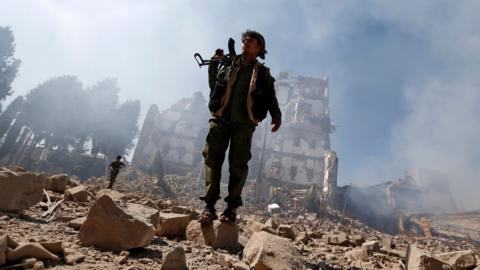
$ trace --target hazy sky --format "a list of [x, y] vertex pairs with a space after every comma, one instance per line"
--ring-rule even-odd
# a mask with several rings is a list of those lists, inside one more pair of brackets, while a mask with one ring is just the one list
[[287, 68], [297, 74], [317, 77], [326, 76], [330, 79], [332, 119], [338, 130], [331, 136], [340, 160], [340, 183], [375, 183], [400, 177], [407, 167], [421, 167], [447, 171], [453, 180], [468, 191], [472, 185], [479, 191], [480, 159], [480, 93], [479, 89], [480, 53], [480, 1], [319, 1], [152, 1], [139, 0], [84, 1], [0, 0], [0, 26], [11, 26], [18, 46], [16, 56], [22, 60], [20, 72], [14, 84], [15, 95], [22, 94], [51, 77], [66, 74], [76, 75], [86, 86], [107, 77], [118, 77], [121, 90], [121, 99], [141, 99], [143, 114], [153, 102], [163, 109], [183, 96], [190, 96], [196, 91], [207, 93], [206, 69], [199, 69], [192, 58], [195, 51], [209, 57], [218, 46], [225, 48], [228, 37], [239, 39], [240, 33], [248, 27], [262, 32], [267, 40], [267, 64], [275, 74]]

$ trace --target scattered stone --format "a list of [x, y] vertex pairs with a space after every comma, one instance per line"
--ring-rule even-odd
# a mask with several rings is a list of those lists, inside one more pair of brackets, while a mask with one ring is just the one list
[[128, 251], [123, 251], [118, 255], [120, 256], [115, 259], [115, 262], [118, 264], [125, 264], [128, 260], [128, 258], [130, 254]]
[[45, 268], [45, 266], [43, 262], [41, 261], [37, 261], [33, 266], [33, 270], [44, 270]]
[[26, 209], [39, 203], [43, 197], [43, 190], [47, 182], [47, 176], [43, 174], [24, 172], [14, 172], [4, 168], [0, 168], [0, 211], [11, 212], [18, 212]]
[[281, 209], [279, 205], [275, 203], [271, 204], [270, 203], [267, 207], [267, 211], [270, 213], [274, 214], [275, 213], [280, 213], [281, 211]]
[[86, 256], [80, 253], [79, 253], [73, 252], [75, 253], [70, 253], [65, 256], [65, 260], [66, 264], [71, 265], [75, 265], [84, 261], [86, 257]]
[[254, 233], [248, 242], [243, 251], [245, 261], [251, 268], [258, 269], [305, 269], [303, 262], [300, 258], [300, 254], [293, 243], [284, 238], [261, 231], [261, 232]]
[[278, 224], [273, 218], [269, 218], [265, 223], [264, 225], [268, 227], [270, 227], [275, 230], [278, 228]]
[[232, 266], [233, 269], [236, 270], [250, 270], [250, 267], [246, 264], [242, 262], [234, 262]]
[[142, 258], [138, 259], [139, 262], [143, 264], [151, 264], [153, 261], [151, 259], [145, 258]]
[[442, 261], [439, 259], [427, 254], [422, 252], [414, 245], [408, 245], [406, 259], [406, 265], [407, 269], [430, 270], [453, 270], [453, 267], [447, 263]]
[[113, 199], [114, 201], [121, 200], [125, 198], [125, 194], [122, 193], [115, 190], [109, 189], [101, 189], [96, 193], [96, 197], [97, 199], [103, 196], [103, 195], [107, 195]]
[[395, 244], [394, 246], [392, 238], [388, 237], [383, 237], [381, 240], [381, 246], [386, 249], [391, 249], [395, 248]]
[[8, 261], [17, 261], [23, 258], [30, 257], [36, 258], [38, 260], [44, 260], [61, 261], [59, 257], [49, 251], [45, 248], [39, 243], [25, 243], [20, 245], [14, 249], [8, 249], [6, 253], [6, 257]]
[[183, 214], [190, 215], [190, 218], [191, 220], [198, 219], [198, 218], [200, 215], [200, 213], [194, 210], [189, 209], [188, 207], [178, 206], [174, 205], [176, 206], [172, 206], [171, 211], [173, 213]]
[[74, 219], [69, 221], [67, 225], [69, 227], [74, 229], [79, 230], [87, 218], [88, 217], [79, 217], [81, 218]]
[[34, 267], [34, 265], [39, 261], [35, 258], [27, 257], [29, 258], [24, 258], [21, 260], [21, 264], [24, 269], [29, 269]]
[[149, 222], [157, 229], [159, 225], [160, 218], [159, 213], [159, 211], [155, 209], [154, 208], [139, 204], [133, 203], [128, 203], [127, 205], [126, 203], [127, 211], [131, 213], [136, 213], [143, 217], [146, 217]]
[[340, 233], [335, 235], [323, 235], [322, 238], [326, 243], [331, 245], [346, 246], [350, 246], [351, 244], [351, 243], [347, 234], [343, 232]]
[[354, 235], [351, 240], [352, 244], [357, 247], [360, 246], [365, 242], [365, 238], [361, 235]]
[[161, 270], [186, 270], [187, 266], [185, 256], [185, 252], [183, 248], [181, 247], [175, 247], [174, 249], [167, 254], [163, 263], [161, 267]]
[[82, 185], [81, 185], [70, 188], [65, 191], [65, 199], [77, 202], [86, 202], [88, 198], [88, 195], [86, 187]]
[[150, 223], [149, 217], [137, 212], [132, 212], [128, 210], [127, 203], [115, 202], [109, 196], [105, 195], [96, 200], [95, 204], [91, 207], [86, 220], [81, 227], [79, 234], [80, 241], [83, 246], [95, 246], [103, 249], [115, 251], [121, 251], [133, 248], [142, 247], [148, 245], [151, 241], [155, 233], [154, 225]]
[[188, 240], [204, 245], [205, 244], [216, 248], [230, 250], [235, 250], [239, 247], [238, 240], [238, 235], [239, 229], [236, 224], [228, 224], [217, 221], [215, 221], [211, 224], [207, 224], [203, 225], [195, 221], [191, 221], [187, 227], [186, 232], [187, 241]]
[[300, 232], [298, 236], [296, 237], [296, 241], [301, 242], [304, 244], [307, 244], [310, 239], [310, 237], [308, 233], [306, 232]]
[[190, 221], [190, 215], [181, 214], [173, 213], [168, 213], [160, 212], [159, 223], [156, 233], [157, 236], [170, 237], [185, 237], [186, 233], [186, 229]]
[[50, 252], [54, 254], [64, 254], [64, 246], [63, 242], [59, 241], [55, 242], [41, 242], [40, 244], [46, 249]]
[[469, 269], [474, 267], [477, 263], [477, 261], [475, 257], [475, 253], [470, 250], [466, 250], [464, 251], [458, 251], [445, 253], [437, 255], [438, 258], [446, 262], [455, 267], [455, 269]]
[[64, 174], [55, 174], [57, 175], [50, 176], [48, 179], [47, 185], [46, 189], [49, 190], [60, 193], [64, 193], [67, 186], [69, 180], [68, 175]]
[[277, 235], [288, 239], [293, 240], [295, 239], [295, 234], [293, 230], [292, 225], [289, 225], [283, 224], [279, 226], [278, 227], [276, 233]]

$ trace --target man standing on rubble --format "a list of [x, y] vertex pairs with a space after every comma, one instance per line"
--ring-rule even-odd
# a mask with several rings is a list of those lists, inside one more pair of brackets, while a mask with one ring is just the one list
[[[264, 37], [256, 31], [248, 30], [242, 34], [242, 54], [234, 57], [230, 65], [218, 69], [218, 64], [212, 63], [209, 67], [209, 85], [211, 90], [209, 106], [212, 116], [209, 121], [209, 130], [203, 152], [205, 163], [205, 176], [206, 194], [199, 199], [205, 201], [206, 206], [199, 219], [200, 223], [210, 223], [217, 218], [215, 206], [216, 202], [220, 197], [220, 183], [222, 166], [227, 148], [230, 144], [230, 149], [228, 158], [230, 175], [228, 186], [228, 195], [225, 199], [228, 206], [219, 217], [221, 222], [233, 223], [236, 219], [236, 209], [242, 205], [241, 193], [248, 174], [248, 162], [251, 158], [251, 148], [253, 132], [258, 123], [264, 119], [269, 111], [272, 118], [272, 132], [276, 132], [280, 128], [281, 122], [281, 113], [275, 93], [274, 84], [274, 78], [270, 75], [269, 68], [258, 62], [257, 57], [264, 59], [266, 53]], [[212, 59], [219, 59], [225, 56], [217, 51]]]
[[115, 161], [111, 162], [108, 168], [109, 168], [110, 178], [110, 182], [108, 188], [111, 189], [112, 189], [114, 183], [119, 173], [121, 168], [125, 167], [125, 165], [121, 160], [122, 156], [118, 155]]

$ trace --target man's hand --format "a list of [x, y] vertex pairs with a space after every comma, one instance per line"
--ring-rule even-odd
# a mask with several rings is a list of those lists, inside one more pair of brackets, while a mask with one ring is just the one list
[[271, 123], [273, 126], [271, 130], [271, 132], [277, 132], [281, 125], [281, 118], [272, 118], [272, 122]]
[[212, 59], [222, 59], [224, 57], [224, 53], [223, 49], [217, 49], [215, 52], [214, 57], [213, 55]]

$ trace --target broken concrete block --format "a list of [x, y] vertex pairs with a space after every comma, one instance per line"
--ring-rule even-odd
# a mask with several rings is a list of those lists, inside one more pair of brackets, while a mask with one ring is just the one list
[[70, 253], [65, 256], [65, 263], [68, 265], [75, 265], [82, 262], [86, 257], [86, 256], [80, 253], [72, 252], [74, 253]]
[[310, 239], [310, 237], [308, 233], [306, 232], [300, 232], [298, 236], [297, 236], [295, 240], [299, 242], [302, 242], [303, 244], [307, 244]]
[[275, 219], [271, 218], [270, 218], [263, 224], [266, 226], [270, 227], [275, 230], [278, 228], [278, 223]]
[[351, 243], [347, 234], [343, 232], [340, 233], [335, 235], [331, 234], [332, 235], [323, 235], [322, 237], [323, 241], [330, 245], [346, 246], [350, 246], [351, 244]]
[[379, 252], [380, 250], [380, 245], [378, 241], [367, 241], [360, 246], [362, 247], [359, 247], [350, 251], [346, 252], [345, 256], [353, 258], [353, 259], [361, 261], [366, 262], [368, 261], [370, 256], [372, 256], [375, 252]]
[[34, 270], [44, 270], [45, 268], [45, 266], [43, 262], [42, 261], [39, 261], [35, 262], [35, 263], [32, 268]]
[[21, 264], [24, 270], [25, 269], [30, 269], [34, 267], [34, 265], [39, 261], [35, 258], [31, 258], [32, 257], [28, 258], [23, 258], [21, 262]]
[[11, 212], [18, 212], [33, 206], [42, 201], [43, 195], [43, 190], [47, 182], [47, 176], [42, 174], [23, 172], [12, 172], [5, 168], [0, 171], [0, 211]]
[[439, 259], [420, 251], [415, 245], [408, 245], [407, 249], [406, 260], [406, 269], [431, 270], [453, 270], [454, 268], [450, 265], [448, 263], [444, 262]]
[[80, 229], [82, 225], [85, 221], [87, 217], [81, 217], [72, 220], [68, 222], [67, 226], [74, 229], [78, 230]]
[[0, 266], [4, 265], [6, 262], [6, 256], [5, 254], [8, 248], [7, 235], [5, 234], [1, 236], [0, 237]]
[[46, 189], [49, 190], [59, 193], [64, 193], [66, 189], [69, 179], [69, 178], [67, 174], [58, 174], [51, 176], [48, 178], [47, 185]]
[[132, 203], [128, 203], [126, 204], [127, 210], [128, 212], [133, 213], [137, 213], [142, 216], [147, 218], [147, 219], [157, 230], [159, 223], [160, 219], [159, 212], [158, 210], [151, 207], [139, 204]]
[[354, 235], [351, 240], [352, 244], [357, 247], [362, 245], [365, 241], [365, 238], [361, 235]]
[[394, 246], [392, 238], [388, 237], [383, 237], [381, 240], [381, 246], [385, 248], [386, 249], [392, 249], [396, 246]]
[[[243, 236], [247, 237], [247, 239], [254, 233], [260, 231], [265, 227], [267, 227], [265, 225], [251, 218], [245, 218], [237, 225], [240, 227], [240, 231]], [[275, 232], [273, 229], [273, 234], [275, 234]]]
[[128, 258], [130, 254], [128, 251], [122, 251], [116, 259], [115, 257], [115, 262], [118, 264], [123, 264], [127, 263], [128, 259]]
[[168, 213], [160, 212], [159, 223], [156, 233], [157, 236], [170, 237], [185, 237], [186, 233], [186, 229], [190, 221], [190, 215], [181, 214], [173, 213]]
[[44, 260], [61, 261], [61, 259], [56, 255], [52, 253], [46, 249], [39, 243], [23, 243], [14, 249], [9, 248], [6, 253], [7, 261], [17, 261], [23, 258], [30, 257], [35, 258], [39, 260]]
[[125, 194], [122, 193], [115, 190], [109, 189], [101, 189], [96, 193], [96, 197], [97, 199], [104, 195], [108, 195], [110, 197], [114, 200], [117, 201], [117, 200], [121, 200], [125, 198]]
[[174, 249], [167, 254], [163, 263], [161, 267], [161, 270], [186, 270], [187, 268], [185, 253], [184, 249], [181, 247], [175, 247]]
[[291, 225], [281, 224], [283, 225], [278, 226], [276, 233], [279, 236], [290, 239], [290, 240], [294, 240], [295, 238], [295, 234], [293, 230], [292, 225]]
[[82, 185], [80, 185], [75, 187], [67, 189], [65, 192], [65, 199], [67, 200], [71, 200], [77, 202], [86, 202], [88, 198], [88, 195], [86, 187]]
[[279, 205], [275, 203], [271, 204], [270, 203], [267, 207], [267, 211], [270, 213], [274, 214], [275, 213], [280, 213], [281, 211], [281, 209]]
[[190, 218], [191, 220], [198, 219], [198, 218], [200, 215], [200, 213], [187, 207], [179, 206], [172, 206], [171, 211], [173, 213], [183, 214], [190, 215]]
[[444, 253], [437, 255], [438, 258], [446, 262], [455, 267], [455, 269], [469, 269], [474, 267], [477, 263], [477, 261], [475, 257], [475, 253], [470, 250], [466, 250], [464, 251], [459, 251]]
[[50, 252], [54, 254], [63, 254], [64, 252], [64, 246], [63, 242], [58, 241], [56, 242], [41, 242], [40, 244], [46, 249]]
[[261, 232], [254, 233], [243, 250], [244, 260], [250, 268], [259, 269], [306, 269], [301, 259], [300, 254], [293, 243], [284, 238], [261, 231]]
[[380, 245], [378, 241], [368, 241], [362, 244], [362, 248], [363, 248], [370, 254], [372, 254], [374, 252], [380, 252]]
[[95, 246], [102, 249], [117, 251], [121, 251], [133, 248], [142, 247], [148, 245], [154, 237], [155, 231], [154, 225], [150, 223], [150, 217], [138, 212], [132, 212], [128, 210], [128, 203], [116, 202], [109, 196], [105, 195], [96, 200], [89, 212], [86, 220], [81, 227], [79, 234], [80, 241], [83, 246]]
[[238, 241], [238, 237], [239, 227], [235, 224], [228, 224], [217, 221], [215, 221], [211, 224], [203, 224], [203, 225], [195, 221], [191, 221], [187, 227], [186, 234], [187, 239], [196, 243], [209, 245], [215, 248], [230, 250], [236, 250], [239, 246]]

